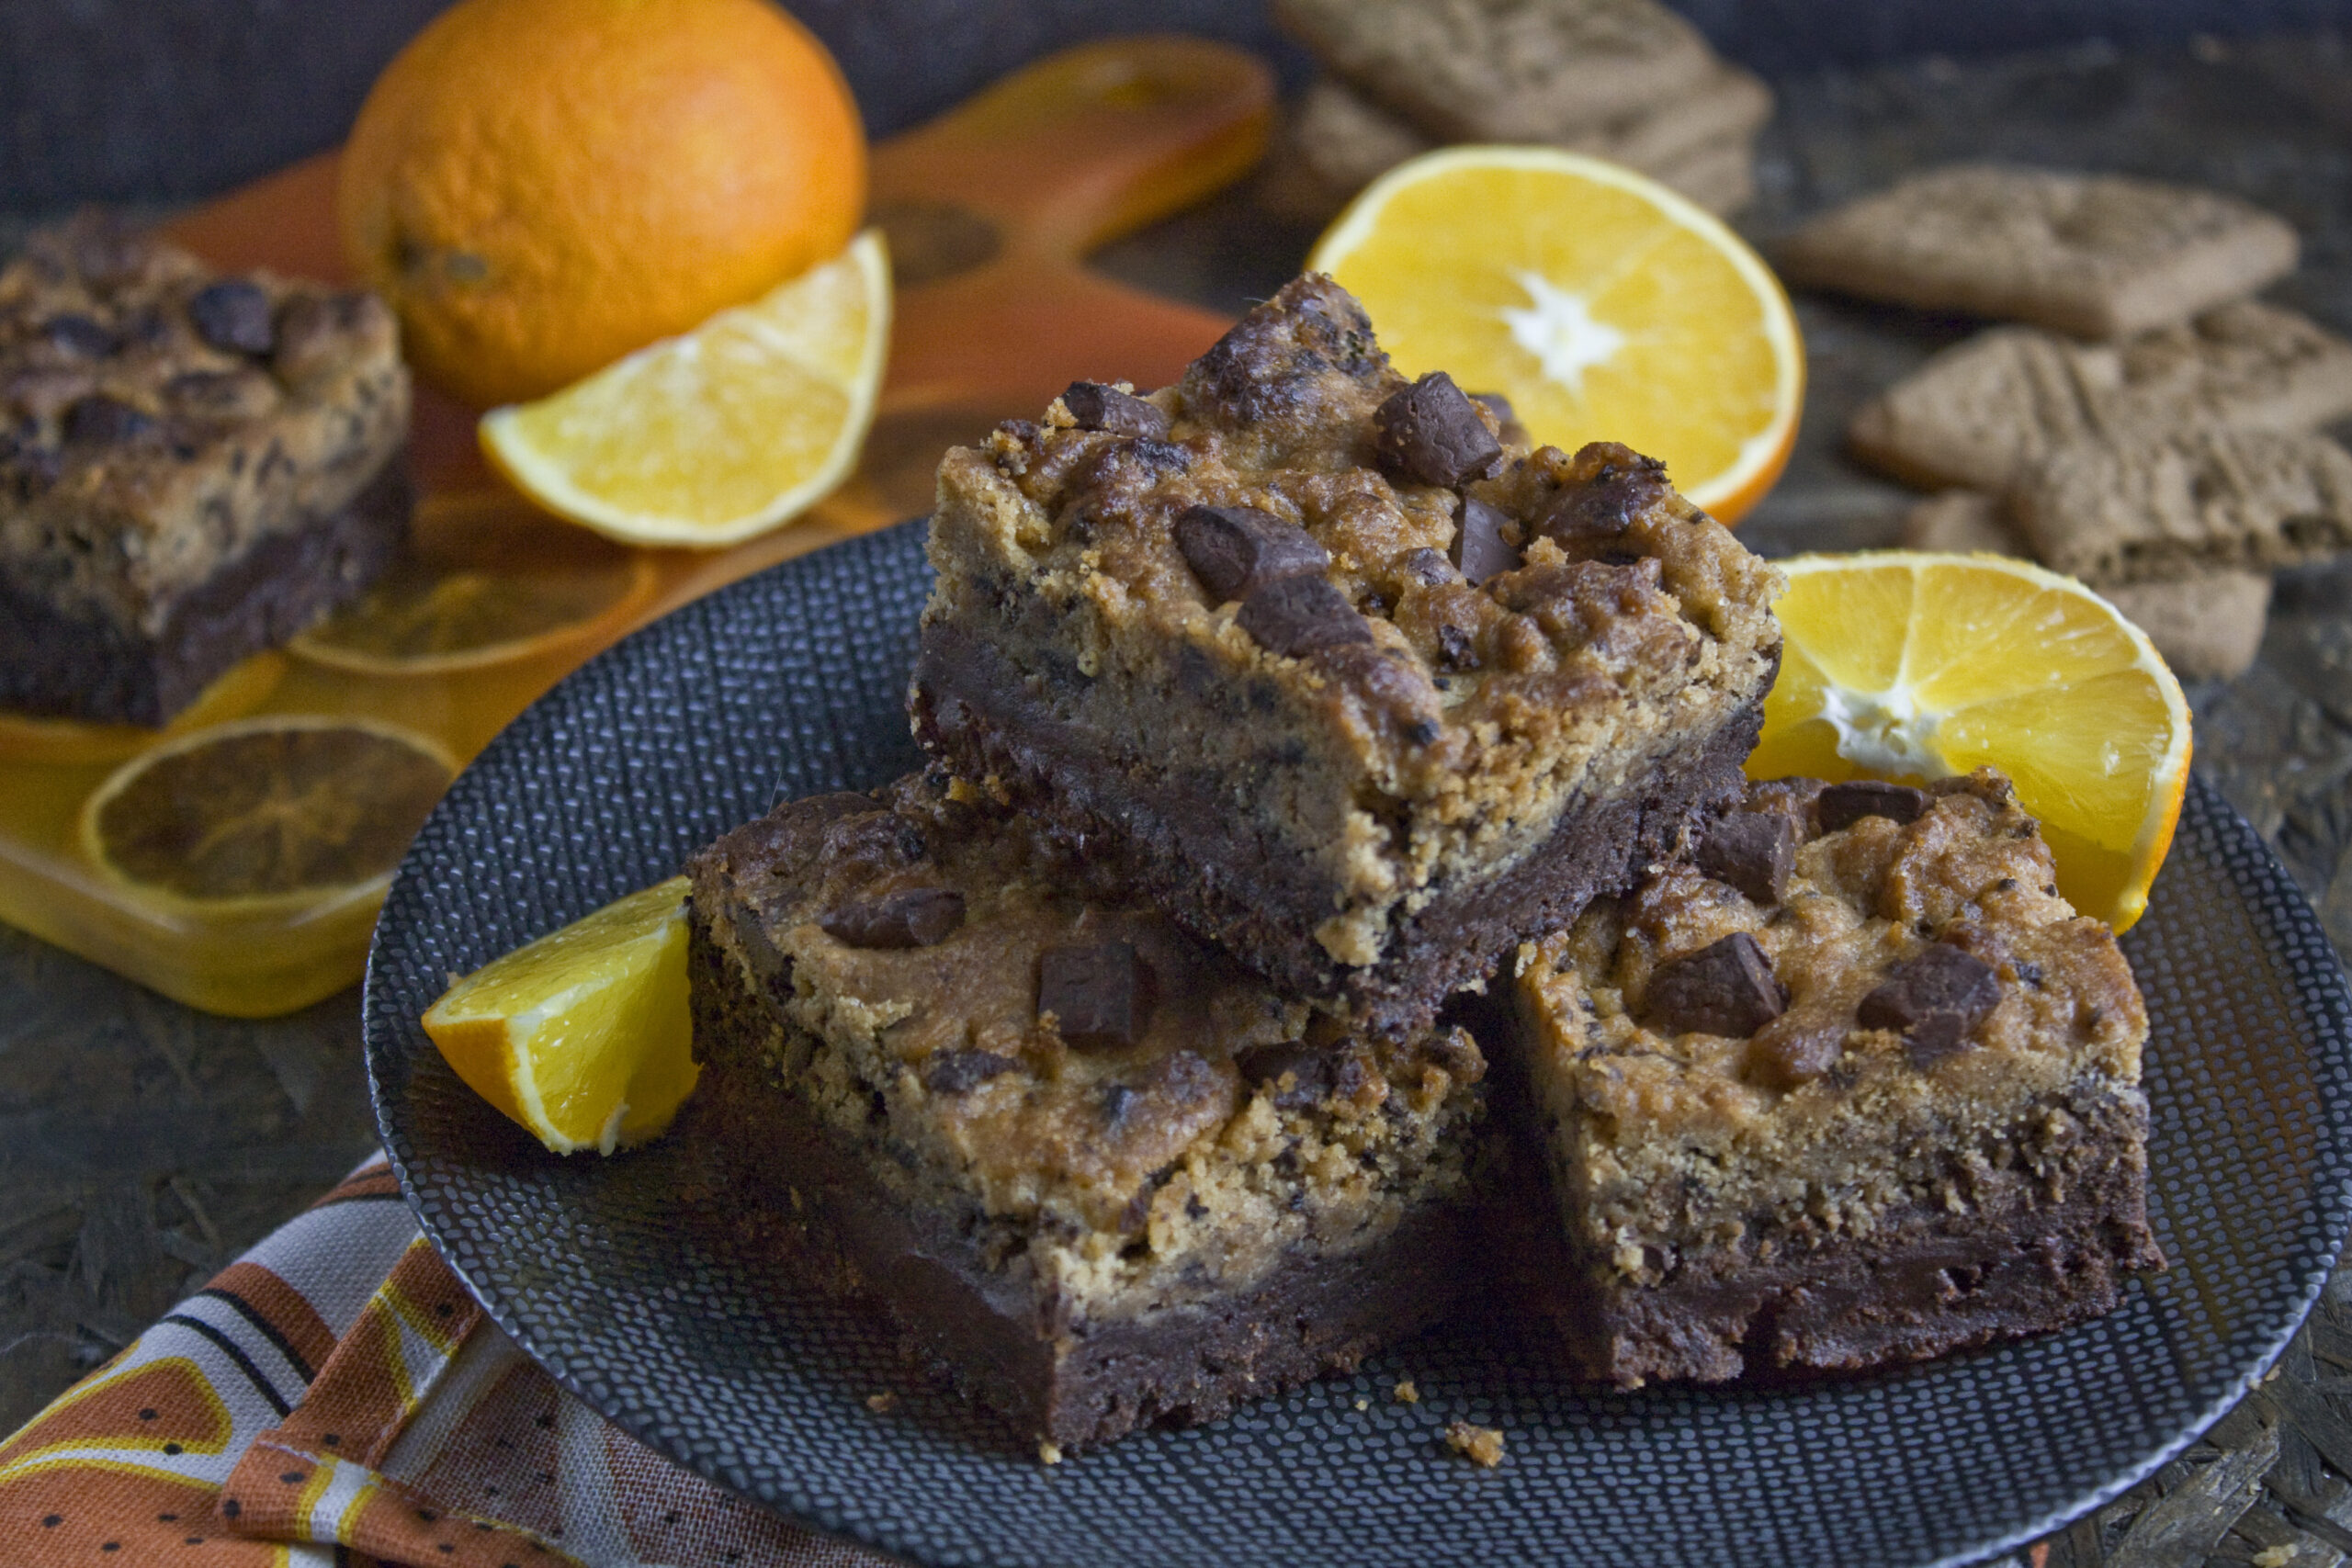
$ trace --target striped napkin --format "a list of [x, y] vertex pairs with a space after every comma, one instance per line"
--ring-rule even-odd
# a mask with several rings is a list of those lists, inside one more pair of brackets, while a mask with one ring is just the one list
[[637, 1568], [709, 1564], [767, 1568], [884, 1568], [884, 1560], [787, 1523], [655, 1455], [560, 1390], [490, 1323], [420, 1232], [380, 1156], [236, 1262], [0, 1446], [0, 1557], [22, 1568], [160, 1563], [281, 1568], [383, 1564], [414, 1568]]

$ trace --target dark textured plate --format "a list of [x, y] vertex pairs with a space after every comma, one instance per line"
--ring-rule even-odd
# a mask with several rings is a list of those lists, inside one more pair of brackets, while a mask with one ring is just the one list
[[[792, 561], [679, 612], [590, 663], [530, 710], [461, 777], [414, 842], [379, 926], [364, 997], [368, 1064], [383, 1138], [423, 1224], [502, 1326], [561, 1382], [646, 1443], [722, 1483], [813, 1524], [927, 1563], [1109, 1565], [1502, 1561], [1622, 1564], [1903, 1564], [1964, 1561], [2029, 1538], [2124, 1489], [2230, 1405], [2280, 1349], [2317, 1295], [2352, 1208], [2352, 1019], [2341, 970], [2305, 902], [2252, 831], [2206, 786], [2194, 785], [2148, 918], [2124, 940], [2154, 1015], [2146, 1079], [2154, 1111], [2153, 1223], [2172, 1264], [2107, 1319], [2068, 1333], [1865, 1381], [1804, 1390], [1592, 1392], [1565, 1380], [1535, 1347], [1463, 1328], [1422, 1336], [1347, 1378], [1262, 1402], [1221, 1426], [1140, 1437], [1050, 1469], [950, 1396], [911, 1388], [889, 1345], [862, 1316], [806, 1294], [723, 1223], [681, 1225], [677, 1192], [695, 1180], [694, 1150], [668, 1142], [616, 1159], [551, 1157], [458, 1083], [414, 1021], [447, 978], [677, 868], [693, 849], [786, 795], [882, 782], [915, 763], [899, 704], [928, 577], [911, 525]], [[1439, 1433], [1456, 1416], [1506, 1429], [1509, 1457], [1490, 1472], [1444, 1454]], [[863, 1403], [882, 1389], [903, 1393], [887, 1415]], [[1400, 1376], [1419, 1383], [1419, 1404], [1391, 1399]]]

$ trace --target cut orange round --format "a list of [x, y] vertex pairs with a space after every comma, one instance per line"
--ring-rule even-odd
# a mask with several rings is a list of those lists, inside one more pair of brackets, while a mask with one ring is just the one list
[[279, 714], [198, 730], [138, 757], [113, 773], [84, 805], [80, 840], [90, 861], [143, 899], [190, 914], [218, 917], [282, 912], [380, 891], [415, 831], [457, 772], [453, 761], [432, 740], [380, 722]]
[[277, 685], [288, 665], [283, 653], [266, 649], [230, 667], [162, 728], [31, 716], [0, 710], [0, 760], [68, 765], [121, 761], [157, 742], [243, 716], [257, 708]]
[[483, 448], [495, 466], [532, 500], [558, 514], [627, 543], [712, 547], [736, 543], [787, 522], [840, 483], [853, 466], [874, 412], [888, 347], [891, 296], [887, 255], [878, 231], [868, 230], [838, 256], [751, 304], [721, 312], [684, 336], [657, 343], [540, 401], [492, 410], [479, 426]]
[[2124, 931], [2143, 913], [2150, 886], [2169, 846], [2186, 787], [2191, 748], [2190, 716], [2178, 684], [2142, 631], [2082, 583], [2026, 562], [2003, 558], [1892, 551], [1783, 560], [1790, 587], [1774, 606], [1785, 635], [1781, 672], [1766, 704], [1763, 737], [1747, 766], [1750, 777], [1933, 779], [1992, 765], [2012, 779], [2023, 805], [2040, 819], [2056, 863], [2061, 891], [2077, 909]]
[[425, 1032], [465, 1083], [559, 1154], [594, 1147], [604, 1153], [652, 1137], [665, 1128], [695, 1081], [688, 1000], [684, 876], [634, 894], [499, 958], [456, 983], [422, 1018]]
[[1466, 390], [1503, 392], [1535, 440], [1572, 450], [1591, 440], [1617, 441], [1663, 461], [1680, 491], [1723, 522], [1736, 522], [1775, 482], [1793, 445], [1804, 391], [1804, 349], [1789, 299], [1768, 265], [1722, 221], [1668, 187], [1607, 161], [1550, 148], [1472, 146], [1438, 151], [1399, 164], [1360, 194], [1313, 248], [1308, 267], [1331, 274], [1366, 306], [1381, 344], [1408, 376], [1444, 369]]
[[618, 632], [658, 588], [658, 572], [650, 557], [557, 524], [511, 492], [430, 496], [420, 506], [409, 547], [356, 604], [292, 639], [290, 649], [312, 662], [356, 674], [410, 676], [444, 675], [590, 646]]

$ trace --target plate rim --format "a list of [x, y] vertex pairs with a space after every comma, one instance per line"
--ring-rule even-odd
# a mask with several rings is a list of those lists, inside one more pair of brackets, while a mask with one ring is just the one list
[[[540, 1348], [527, 1316], [471, 1274], [428, 1215], [425, 1195], [411, 1176], [391, 1078], [409, 1073], [401, 1041], [384, 1039], [373, 1021], [389, 915], [371, 934], [361, 987], [362, 1043], [371, 1115], [398, 1188], [422, 1234], [492, 1322], [538, 1370], [583, 1405], [670, 1462], [778, 1517], [896, 1561], [925, 1562], [871, 1521], [800, 1513], [734, 1483], [659, 1432], [658, 1399], [637, 1412], [591, 1393], [582, 1377]], [[2315, 1217], [2332, 1237], [2297, 1290], [2282, 1326], [2261, 1342], [2246, 1369], [2169, 1436], [2110, 1478], [2016, 1528], [1919, 1563], [1917, 1568], [1958, 1568], [1990, 1562], [2105, 1506], [2176, 1458], [2245, 1397], [2305, 1325], [2343, 1255], [2352, 1223], [2352, 1168], [2329, 1187], [2313, 1182]], [[2187, 791], [2219, 835], [2253, 850], [2295, 899], [2285, 909], [2285, 927], [2265, 917], [2256, 922], [2266, 938], [2283, 939], [2289, 971], [2284, 987], [2323, 1052], [2329, 1046], [2352, 1067], [2352, 982], [2304, 894], [2272, 849], [2211, 783], [2192, 773]], [[641, 641], [679, 635], [679, 623], [703, 606], [757, 593], [761, 585], [834, 552], [879, 548], [925, 526], [918, 517], [779, 562], [665, 613], [582, 665], [533, 702], [460, 773], [498, 766], [532, 713], [569, 687], [595, 685]], [[2314, 1153], [2352, 1145], [2352, 1095], [2330, 1094], [2324, 1081], [2317, 1085]], [[2292, 965], [2299, 951], [2326, 961], [2305, 973]], [[413, 850], [393, 876], [394, 890], [412, 874]], [[454, 784], [427, 819], [439, 819], [458, 792]], [[2321, 1157], [2314, 1175], [2324, 1176], [2327, 1161]]]

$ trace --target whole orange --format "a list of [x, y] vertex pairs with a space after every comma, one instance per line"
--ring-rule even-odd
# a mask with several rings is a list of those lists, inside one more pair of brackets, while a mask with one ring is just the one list
[[462, 0], [421, 32], [386, 69], [363, 106], [340, 164], [337, 221], [354, 269], [395, 307], [410, 358], [426, 378], [477, 407], [541, 397], [658, 338], [681, 333], [840, 252], [855, 231], [865, 197], [865, 146], [855, 107], [831, 55], [800, 24], [764, 0]]

